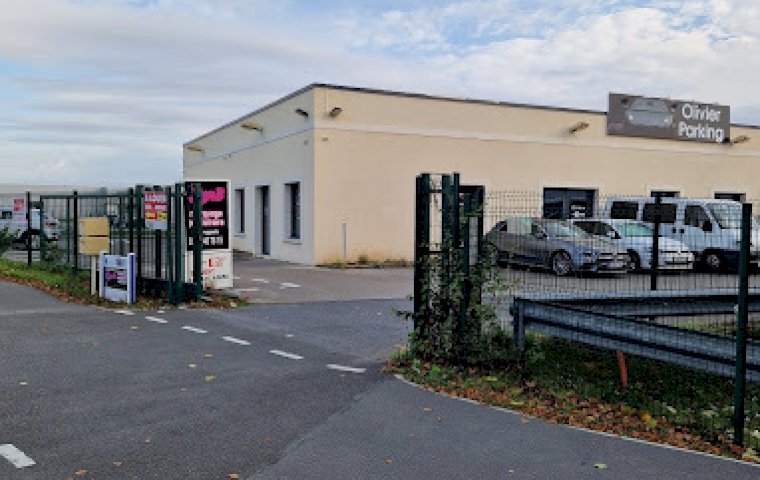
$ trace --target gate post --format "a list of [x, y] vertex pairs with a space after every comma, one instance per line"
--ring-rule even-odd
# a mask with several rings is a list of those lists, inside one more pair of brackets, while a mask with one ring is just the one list
[[72, 201], [73, 205], [73, 236], [72, 240], [73, 246], [73, 260], [74, 270], [78, 269], [79, 247], [79, 227], [78, 223], [79, 217], [79, 204], [78, 193], [75, 189], [73, 192], [73, 197]]
[[[416, 177], [416, 196], [414, 271], [414, 314], [413, 319], [415, 332], [422, 328], [427, 311], [429, 298], [427, 296], [423, 299], [423, 282], [429, 282], [427, 271], [430, 248], [430, 174], [423, 174]], [[423, 307], [423, 300], [425, 300], [425, 304]]]
[[26, 195], [26, 206], [27, 214], [26, 212], [27, 224], [26, 246], [27, 252], [27, 265], [31, 267], [32, 261], [32, 239], [31, 235], [32, 227], [32, 219], [31, 196], [31, 192], [27, 190]]
[[655, 197], [653, 244], [652, 245], [652, 255], [650, 269], [650, 290], [655, 291], [658, 289], [657, 280], [658, 282], [659, 258], [659, 242], [660, 232], [659, 234], [662, 218], [662, 197], [658, 193]]
[[[175, 264], [173, 260], [173, 247], [172, 236], [174, 228], [173, 222], [176, 222], [174, 208], [174, 200], [172, 192], [172, 186], [166, 187], [167, 201], [167, 220], [166, 243], [166, 264], [167, 270], [166, 274], [167, 298], [170, 304], [176, 305], [174, 286]], [[161, 250], [160, 239], [157, 240], [157, 251]], [[160, 263], [157, 263], [157, 271], [160, 271]], [[160, 262], [160, 257], [157, 252], [157, 261]]]
[[184, 281], [185, 277], [184, 260], [184, 255], [185, 249], [183, 243], [183, 221], [186, 216], [186, 202], [183, 202], [183, 198], [186, 193], [182, 183], [175, 183], [175, 225], [174, 242], [174, 257], [166, 260], [175, 262], [175, 301], [178, 303], [184, 302]]
[[44, 211], [44, 201], [40, 198], [39, 207], [39, 247], [40, 261], [42, 262], [46, 261], [46, 247]]
[[193, 271], [194, 295], [196, 299], [200, 296], [203, 289], [202, 272], [202, 256], [203, 246], [202, 223], [202, 191], [200, 183], [192, 183], [193, 207], [193, 226], [192, 230], [193, 244]]
[[135, 253], [134, 246], [134, 225], [135, 193], [135, 189], [130, 187], [128, 190], [128, 203], [127, 207], [128, 211], [128, 220], [129, 240], [129, 244], [128, 253]]
[[733, 420], [734, 434], [734, 443], [741, 446], [744, 442], [745, 409], [746, 371], [746, 333], [748, 317], [748, 292], [749, 282], [748, 278], [750, 253], [752, 204], [744, 203], [742, 207], [742, 214], [739, 267], [739, 284], [736, 325], [736, 348], [734, 390], [734, 416]]
[[135, 231], [136, 241], [136, 275], [138, 287], [139, 291], [144, 283], [142, 280], [142, 273], [143, 251], [142, 247], [143, 225], [143, 185], [136, 185], [134, 193], [134, 197], [137, 202]]

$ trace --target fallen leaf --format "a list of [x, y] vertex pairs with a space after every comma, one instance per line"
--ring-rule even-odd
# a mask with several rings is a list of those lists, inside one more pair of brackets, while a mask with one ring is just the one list
[[122, 466], [123, 464], [123, 463], [119, 461], [115, 461], [111, 464], [113, 464], [113, 466], [117, 468]]
[[27, 386], [28, 384], [28, 382], [26, 381], [20, 381], [19, 384], [21, 386]]
[[196, 368], [197, 366], [197, 365], [193, 363], [189, 363], [191, 364], [188, 364], [188, 367], [192, 369]]
[[288, 338], [293, 338], [294, 336], [294, 334], [286, 334], [285, 337]]
[[437, 423], [441, 423], [443, 421], [442, 417], [436, 417], [436, 421]]
[[386, 459], [385, 462], [385, 464], [390, 464], [394, 461], [391, 459]]
[[509, 403], [513, 406], [523, 406], [524, 404], [524, 402], [523, 401], [513, 400]]
[[428, 407], [424, 407], [423, 410], [423, 412], [428, 413], [432, 412], [432, 408]]
[[204, 358], [211, 359], [209, 358], [213, 358], [214, 355], [210, 353], [206, 353], [205, 355], [204, 353]]
[[187, 391], [187, 388], [185, 387], [181, 387], [180, 390], [181, 391], [183, 392]]
[[240, 478], [240, 475], [236, 473], [229, 473], [231, 474], [227, 474], [227, 478], [231, 480], [235, 480]]
[[213, 375], [206, 375], [204, 378], [204, 379], [206, 382], [210, 382], [216, 379], [217, 378]]
[[144, 443], [148, 444], [151, 443], [151, 438], [149, 437], [145, 439], [144, 442]]
[[522, 424], [526, 424], [529, 423], [530, 420], [525, 418], [521, 418], [520, 421]]
[[594, 468], [599, 469], [608, 469], [607, 464], [603, 463], [595, 463], [594, 466]]
[[87, 474], [87, 470], [81, 469], [79, 471], [78, 469], [75, 473], [76, 476], [82, 476], [86, 474]]
[[131, 330], [138, 330], [138, 326], [131, 326]]
[[492, 376], [486, 376], [482, 379], [488, 382], [496, 382], [498, 379], [496, 377]]

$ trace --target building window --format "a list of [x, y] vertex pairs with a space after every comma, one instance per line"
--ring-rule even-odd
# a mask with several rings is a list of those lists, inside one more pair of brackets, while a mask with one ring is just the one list
[[245, 232], [245, 189], [235, 189], [235, 232], [240, 234]]
[[745, 202], [747, 196], [743, 193], [733, 193], [724, 192], [720, 193], [715, 193], [714, 196], [715, 199], [730, 200], [741, 202]]
[[676, 191], [661, 191], [653, 190], [650, 194], [652, 198], [660, 197], [663, 198], [679, 198], [680, 196], [680, 192]]
[[546, 188], [543, 191], [543, 218], [553, 219], [588, 218], [593, 217], [596, 192], [590, 189], [547, 188]]
[[301, 217], [300, 212], [300, 182], [285, 183], [286, 211], [286, 238], [291, 239], [301, 239], [300, 230]]

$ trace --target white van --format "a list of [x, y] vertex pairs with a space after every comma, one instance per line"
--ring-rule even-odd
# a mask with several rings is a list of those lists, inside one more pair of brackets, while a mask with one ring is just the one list
[[[660, 235], [681, 241], [694, 253], [696, 261], [712, 272], [738, 266], [741, 228], [741, 203], [730, 200], [680, 198], [662, 198]], [[638, 220], [649, 223], [654, 222], [655, 199], [651, 197], [615, 197], [607, 198], [604, 213], [605, 218]], [[751, 237], [751, 262], [756, 265], [760, 262], [760, 228], [753, 218]]]
[[[27, 234], [27, 219], [14, 220], [12, 206], [0, 205], [0, 230], [8, 229], [8, 232], [13, 235], [17, 244], [22, 245], [26, 244]], [[56, 241], [59, 236], [59, 221], [48, 214], [45, 214], [44, 227], [44, 231], [46, 239], [52, 241]], [[31, 211], [32, 242], [33, 248], [38, 248], [40, 228], [40, 213], [39, 209], [33, 208]]]

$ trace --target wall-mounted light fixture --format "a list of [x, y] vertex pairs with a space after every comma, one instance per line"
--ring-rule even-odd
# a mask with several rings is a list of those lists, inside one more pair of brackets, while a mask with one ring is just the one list
[[329, 115], [331, 117], [336, 117], [342, 113], [342, 108], [340, 107], [335, 107], [330, 110]]
[[731, 140], [731, 144], [737, 144], [744, 143], [750, 140], [750, 137], [746, 135], [740, 135], [736, 137], [735, 137]]
[[309, 112], [306, 111], [301, 108], [296, 108], [295, 111], [295, 113], [304, 117], [304, 118], [308, 118], [309, 116]]
[[263, 132], [263, 126], [260, 124], [256, 122], [252, 121], [246, 121], [242, 123], [241, 123], [240, 127], [247, 130], [255, 130], [261, 132]]
[[197, 145], [188, 145], [185, 147], [188, 151], [197, 152], [203, 152], [204, 150], [203, 148]]
[[576, 124], [569, 128], [569, 133], [574, 134], [589, 127], [589, 123], [585, 121], [580, 121], [576, 123]]

